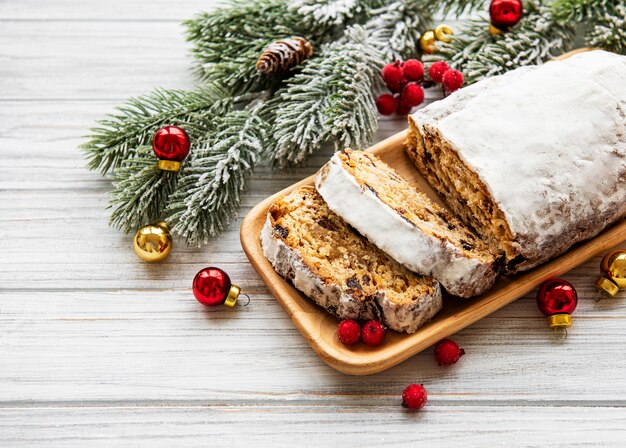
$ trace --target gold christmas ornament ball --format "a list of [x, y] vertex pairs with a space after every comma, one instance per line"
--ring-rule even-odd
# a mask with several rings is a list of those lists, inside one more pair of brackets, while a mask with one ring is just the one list
[[454, 33], [453, 29], [449, 26], [445, 24], [441, 24], [436, 27], [434, 31], [436, 40], [441, 41], [447, 43], [451, 42], [451, 37]]
[[134, 250], [138, 257], [144, 261], [149, 262], [159, 262], [165, 260], [171, 252], [172, 246], [172, 238], [170, 233], [168, 224], [162, 221], [143, 226], [137, 232], [134, 237], [133, 242]]
[[428, 30], [422, 34], [419, 41], [420, 47], [424, 53], [433, 54], [436, 50], [435, 42], [436, 38], [434, 30]]
[[614, 250], [605, 255], [601, 262], [601, 271], [615, 283], [620, 288], [626, 288], [626, 250]]

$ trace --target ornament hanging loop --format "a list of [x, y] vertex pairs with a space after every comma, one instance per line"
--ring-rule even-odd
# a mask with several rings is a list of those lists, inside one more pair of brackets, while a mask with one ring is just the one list
[[601, 301], [602, 299], [607, 298], [608, 294], [604, 293], [606, 292], [602, 290], [599, 290], [594, 297], [594, 301], [597, 303]]
[[249, 305], [251, 300], [248, 294], [244, 293], [240, 293], [239, 297], [244, 299], [243, 303], [241, 300], [238, 300], [237, 302], [237, 306], [241, 307], [245, 307]]
[[567, 327], [555, 327], [553, 330], [556, 337], [559, 342], [562, 343], [564, 342], [568, 335]]

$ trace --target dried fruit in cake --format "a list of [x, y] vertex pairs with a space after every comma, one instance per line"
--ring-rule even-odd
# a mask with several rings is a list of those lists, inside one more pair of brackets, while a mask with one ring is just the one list
[[435, 279], [416, 275], [392, 259], [354, 231], [350, 226], [329, 209], [321, 197], [313, 187], [301, 187], [274, 202], [268, 212], [267, 220], [262, 232], [261, 239], [264, 254], [279, 274], [291, 281], [294, 286], [332, 314], [342, 319], [377, 320], [393, 330], [411, 333], [433, 317], [442, 307], [440, 286]]
[[491, 288], [496, 276], [494, 265], [495, 259], [486, 245], [470, 230], [451, 214], [431, 200], [389, 166], [373, 154], [349, 149], [335, 154], [316, 176], [316, 187], [330, 208], [382, 250], [396, 260], [417, 273], [435, 277], [450, 294], [469, 298]]

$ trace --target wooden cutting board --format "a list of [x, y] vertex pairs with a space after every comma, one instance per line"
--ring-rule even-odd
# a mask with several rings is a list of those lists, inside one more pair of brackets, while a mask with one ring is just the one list
[[[621, 221], [609, 228], [593, 239], [576, 245], [565, 254], [535, 269], [510, 277], [501, 277], [489, 292], [472, 299], [445, 297], [443, 309], [427, 324], [411, 335], [402, 334], [390, 331], [383, 345], [379, 347], [369, 347], [363, 344], [348, 347], [340, 343], [336, 334], [337, 320], [298, 291], [288, 282], [276, 273], [263, 254], [259, 236], [265, 221], [269, 206], [276, 199], [301, 186], [314, 184], [313, 175], [264, 200], [249, 212], [241, 225], [241, 242], [246, 255], [269, 289], [288, 314], [298, 329], [321, 358], [332, 367], [345, 373], [357, 375], [373, 374], [387, 369], [395, 365], [503, 307], [536, 288], [547, 279], [560, 276], [597, 254], [610, 248], [626, 239], [626, 220]], [[434, 200], [443, 205], [440, 199], [404, 154], [403, 146], [408, 131], [403, 131], [377, 144], [367, 150], [377, 155]], [[580, 49], [563, 55], [559, 59], [592, 49]]]

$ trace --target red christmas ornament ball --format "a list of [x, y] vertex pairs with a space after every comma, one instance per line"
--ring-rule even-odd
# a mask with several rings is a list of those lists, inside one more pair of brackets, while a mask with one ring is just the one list
[[572, 314], [577, 306], [577, 294], [575, 288], [567, 281], [560, 279], [554, 279], [544, 282], [538, 290], [536, 299], [539, 310], [546, 316], [551, 316], [557, 314]]
[[424, 69], [423, 64], [418, 60], [414, 59], [410, 59], [403, 62], [401, 67], [403, 75], [406, 80], [411, 81], [418, 82], [422, 80], [424, 75]]
[[187, 134], [182, 128], [175, 126], [165, 126], [157, 131], [153, 138], [153, 150], [158, 159], [182, 162], [187, 156], [190, 149], [190, 140]]
[[401, 95], [401, 102], [404, 102], [411, 107], [414, 107], [420, 104], [424, 101], [424, 91], [419, 85], [415, 84], [407, 84], [403, 89]]
[[445, 61], [439, 61], [433, 63], [429, 68], [428, 72], [429, 76], [433, 82], [438, 83], [442, 82], [442, 78], [445, 72], [451, 69]]
[[517, 24], [521, 20], [523, 13], [523, 5], [521, 0], [493, 0], [490, 5], [489, 11], [491, 24], [496, 28], [500, 30], [507, 30]]
[[463, 349], [459, 347], [457, 343], [453, 341], [448, 339], [444, 339], [436, 344], [434, 350], [434, 355], [437, 362], [439, 366], [446, 365], [451, 365], [456, 363], [465, 353]]
[[346, 345], [352, 345], [356, 343], [360, 340], [361, 334], [361, 329], [359, 324], [355, 320], [349, 319], [345, 319], [339, 323], [337, 332], [340, 342]]
[[457, 70], [450, 69], [443, 74], [442, 81], [444, 88], [450, 92], [453, 92], [461, 88], [464, 82], [464, 78], [461, 72]]
[[404, 390], [402, 395], [403, 401], [403, 406], [414, 410], [420, 409], [426, 404], [427, 400], [427, 393], [423, 385], [419, 384], [409, 384]]
[[391, 115], [397, 110], [398, 106], [398, 99], [390, 94], [383, 94], [378, 97], [376, 101], [376, 105], [378, 110], [380, 114], [385, 115]]
[[392, 92], [399, 92], [402, 88], [403, 83], [406, 82], [402, 69], [401, 64], [398, 60], [396, 62], [385, 65], [382, 71], [382, 78], [384, 82], [387, 86]]
[[363, 325], [361, 333], [361, 337], [364, 343], [369, 346], [377, 346], [381, 345], [384, 341], [386, 334], [386, 330], [384, 326], [379, 322], [374, 320], [370, 320]]
[[206, 306], [215, 306], [223, 304], [226, 299], [232, 284], [228, 274], [219, 268], [213, 267], [207, 267], [197, 273], [193, 281], [193, 293], [198, 302]]

